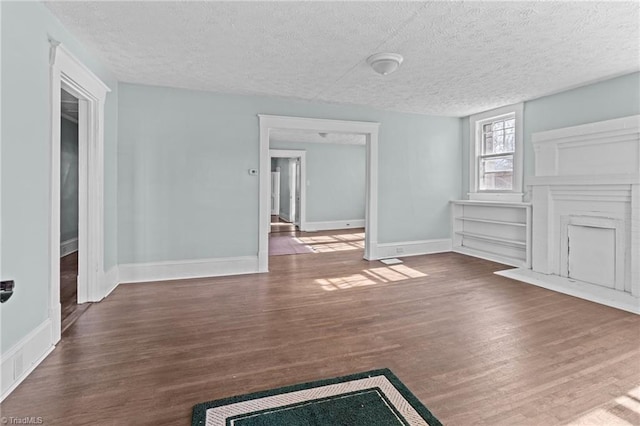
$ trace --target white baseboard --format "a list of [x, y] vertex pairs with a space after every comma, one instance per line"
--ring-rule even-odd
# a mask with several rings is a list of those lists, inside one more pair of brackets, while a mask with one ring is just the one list
[[519, 267], [526, 267], [526, 261], [518, 259], [514, 257], [509, 256], [505, 256], [485, 251], [478, 250], [471, 248], [460, 246], [456, 246], [451, 251], [469, 256], [475, 257], [494, 262], [499, 263], [510, 266]]
[[520, 268], [494, 272], [495, 274], [562, 293], [633, 313], [640, 314], [640, 298], [634, 296], [628, 293], [623, 292], [592, 284], [554, 275], [548, 275], [532, 271], [529, 269]]
[[126, 283], [159, 281], [194, 278], [198, 278], [258, 273], [258, 256], [245, 256], [243, 257], [203, 259], [197, 260], [169, 261], [152, 263], [130, 264], [124, 264], [119, 266], [119, 283]]
[[289, 216], [282, 213], [281, 212], [278, 216], [282, 219], [286, 221], [287, 222], [291, 222], [291, 220]]
[[409, 241], [392, 243], [378, 243], [376, 251], [376, 257], [379, 259], [394, 257], [402, 257], [429, 254], [446, 252], [450, 252], [452, 248], [452, 239], [434, 239], [432, 240]]
[[119, 269], [118, 265], [114, 265], [107, 271], [105, 273], [103, 277], [102, 286], [103, 291], [101, 293], [106, 297], [118, 286], [119, 282]]
[[1, 391], [0, 402], [4, 400], [47, 356], [54, 348], [52, 337], [52, 323], [50, 319], [47, 319], [5, 353], [2, 354], [0, 362], [0, 387]]
[[365, 228], [365, 219], [354, 219], [352, 220], [324, 221], [320, 222], [306, 222], [304, 231], [311, 232], [321, 231], [326, 230], [335, 230], [355, 228]]
[[65, 241], [60, 244], [60, 257], [63, 257], [74, 252], [78, 250], [78, 238], [74, 238]]

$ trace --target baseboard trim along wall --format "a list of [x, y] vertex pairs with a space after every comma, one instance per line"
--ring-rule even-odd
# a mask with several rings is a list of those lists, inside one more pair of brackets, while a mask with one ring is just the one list
[[118, 273], [120, 283], [128, 283], [158, 281], [172, 280], [194, 278], [200, 278], [258, 273], [258, 256], [245, 256], [243, 257], [234, 257], [176, 261], [170, 261], [150, 263], [130, 264], [124, 264], [119, 266]]
[[65, 241], [60, 244], [60, 257], [63, 257], [74, 252], [78, 250], [78, 238], [74, 238]]
[[292, 222], [289, 216], [283, 213], [281, 213], [277, 216], [283, 220], [287, 222]]
[[0, 366], [1, 371], [0, 380], [0, 390], [1, 388], [0, 402], [4, 400], [50, 353], [54, 348], [52, 336], [52, 321], [48, 318], [5, 353], [1, 355]]
[[307, 221], [305, 225], [305, 231], [310, 232], [322, 231], [327, 230], [335, 230], [355, 228], [364, 228], [365, 224], [365, 219], [354, 219], [352, 220], [324, 221], [318, 222], [311, 222]]
[[105, 273], [103, 277], [102, 286], [103, 290], [101, 293], [105, 295], [105, 298], [118, 286], [119, 282], [119, 269], [118, 265], [114, 265], [107, 271]]
[[433, 239], [431, 240], [410, 241], [390, 243], [379, 243], [376, 250], [377, 258], [381, 259], [393, 257], [403, 257], [437, 253], [448, 252], [452, 250], [452, 239]]

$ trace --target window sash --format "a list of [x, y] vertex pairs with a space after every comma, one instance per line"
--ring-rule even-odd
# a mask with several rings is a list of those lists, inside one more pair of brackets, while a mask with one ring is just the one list
[[[477, 181], [477, 192], [483, 193], [502, 192], [513, 192], [514, 188], [515, 171], [515, 167], [514, 163], [515, 159], [515, 151], [509, 152], [496, 154], [478, 155], [476, 167], [478, 172]], [[485, 176], [503, 174], [505, 173], [511, 173], [511, 188], [507, 188], [503, 189], [497, 188], [482, 189], [481, 186]], [[504, 170], [487, 171], [483, 170], [483, 160], [496, 158], [500, 158], [502, 157], [511, 159], [511, 168]]]

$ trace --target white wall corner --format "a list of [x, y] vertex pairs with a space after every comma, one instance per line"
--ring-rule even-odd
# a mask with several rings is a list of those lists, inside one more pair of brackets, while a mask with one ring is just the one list
[[0, 402], [4, 400], [46, 357], [54, 348], [52, 320], [47, 319], [32, 331], [0, 357]]
[[353, 219], [351, 220], [323, 221], [319, 222], [311, 222], [307, 221], [305, 225], [305, 229], [302, 231], [311, 232], [329, 230], [336, 230], [358, 228], [365, 228], [365, 219]]
[[118, 274], [120, 283], [130, 283], [160, 281], [237, 275], [259, 273], [258, 256], [244, 256], [242, 257], [234, 257], [176, 261], [170, 261], [149, 263], [127, 264], [120, 265]]
[[376, 258], [381, 259], [393, 257], [401, 257], [421, 255], [448, 252], [452, 250], [452, 239], [433, 239], [431, 240], [410, 241], [391, 243], [378, 243], [376, 251]]

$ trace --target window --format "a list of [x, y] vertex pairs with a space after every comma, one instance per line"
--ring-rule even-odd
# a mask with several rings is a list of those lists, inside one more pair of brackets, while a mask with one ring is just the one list
[[480, 191], [513, 191], [513, 162], [515, 150], [515, 119], [514, 114], [510, 116], [482, 124], [481, 131], [481, 151], [478, 156], [479, 186]]
[[507, 107], [475, 115], [470, 117], [471, 142], [470, 169], [470, 199], [516, 201], [522, 201], [522, 104]]

